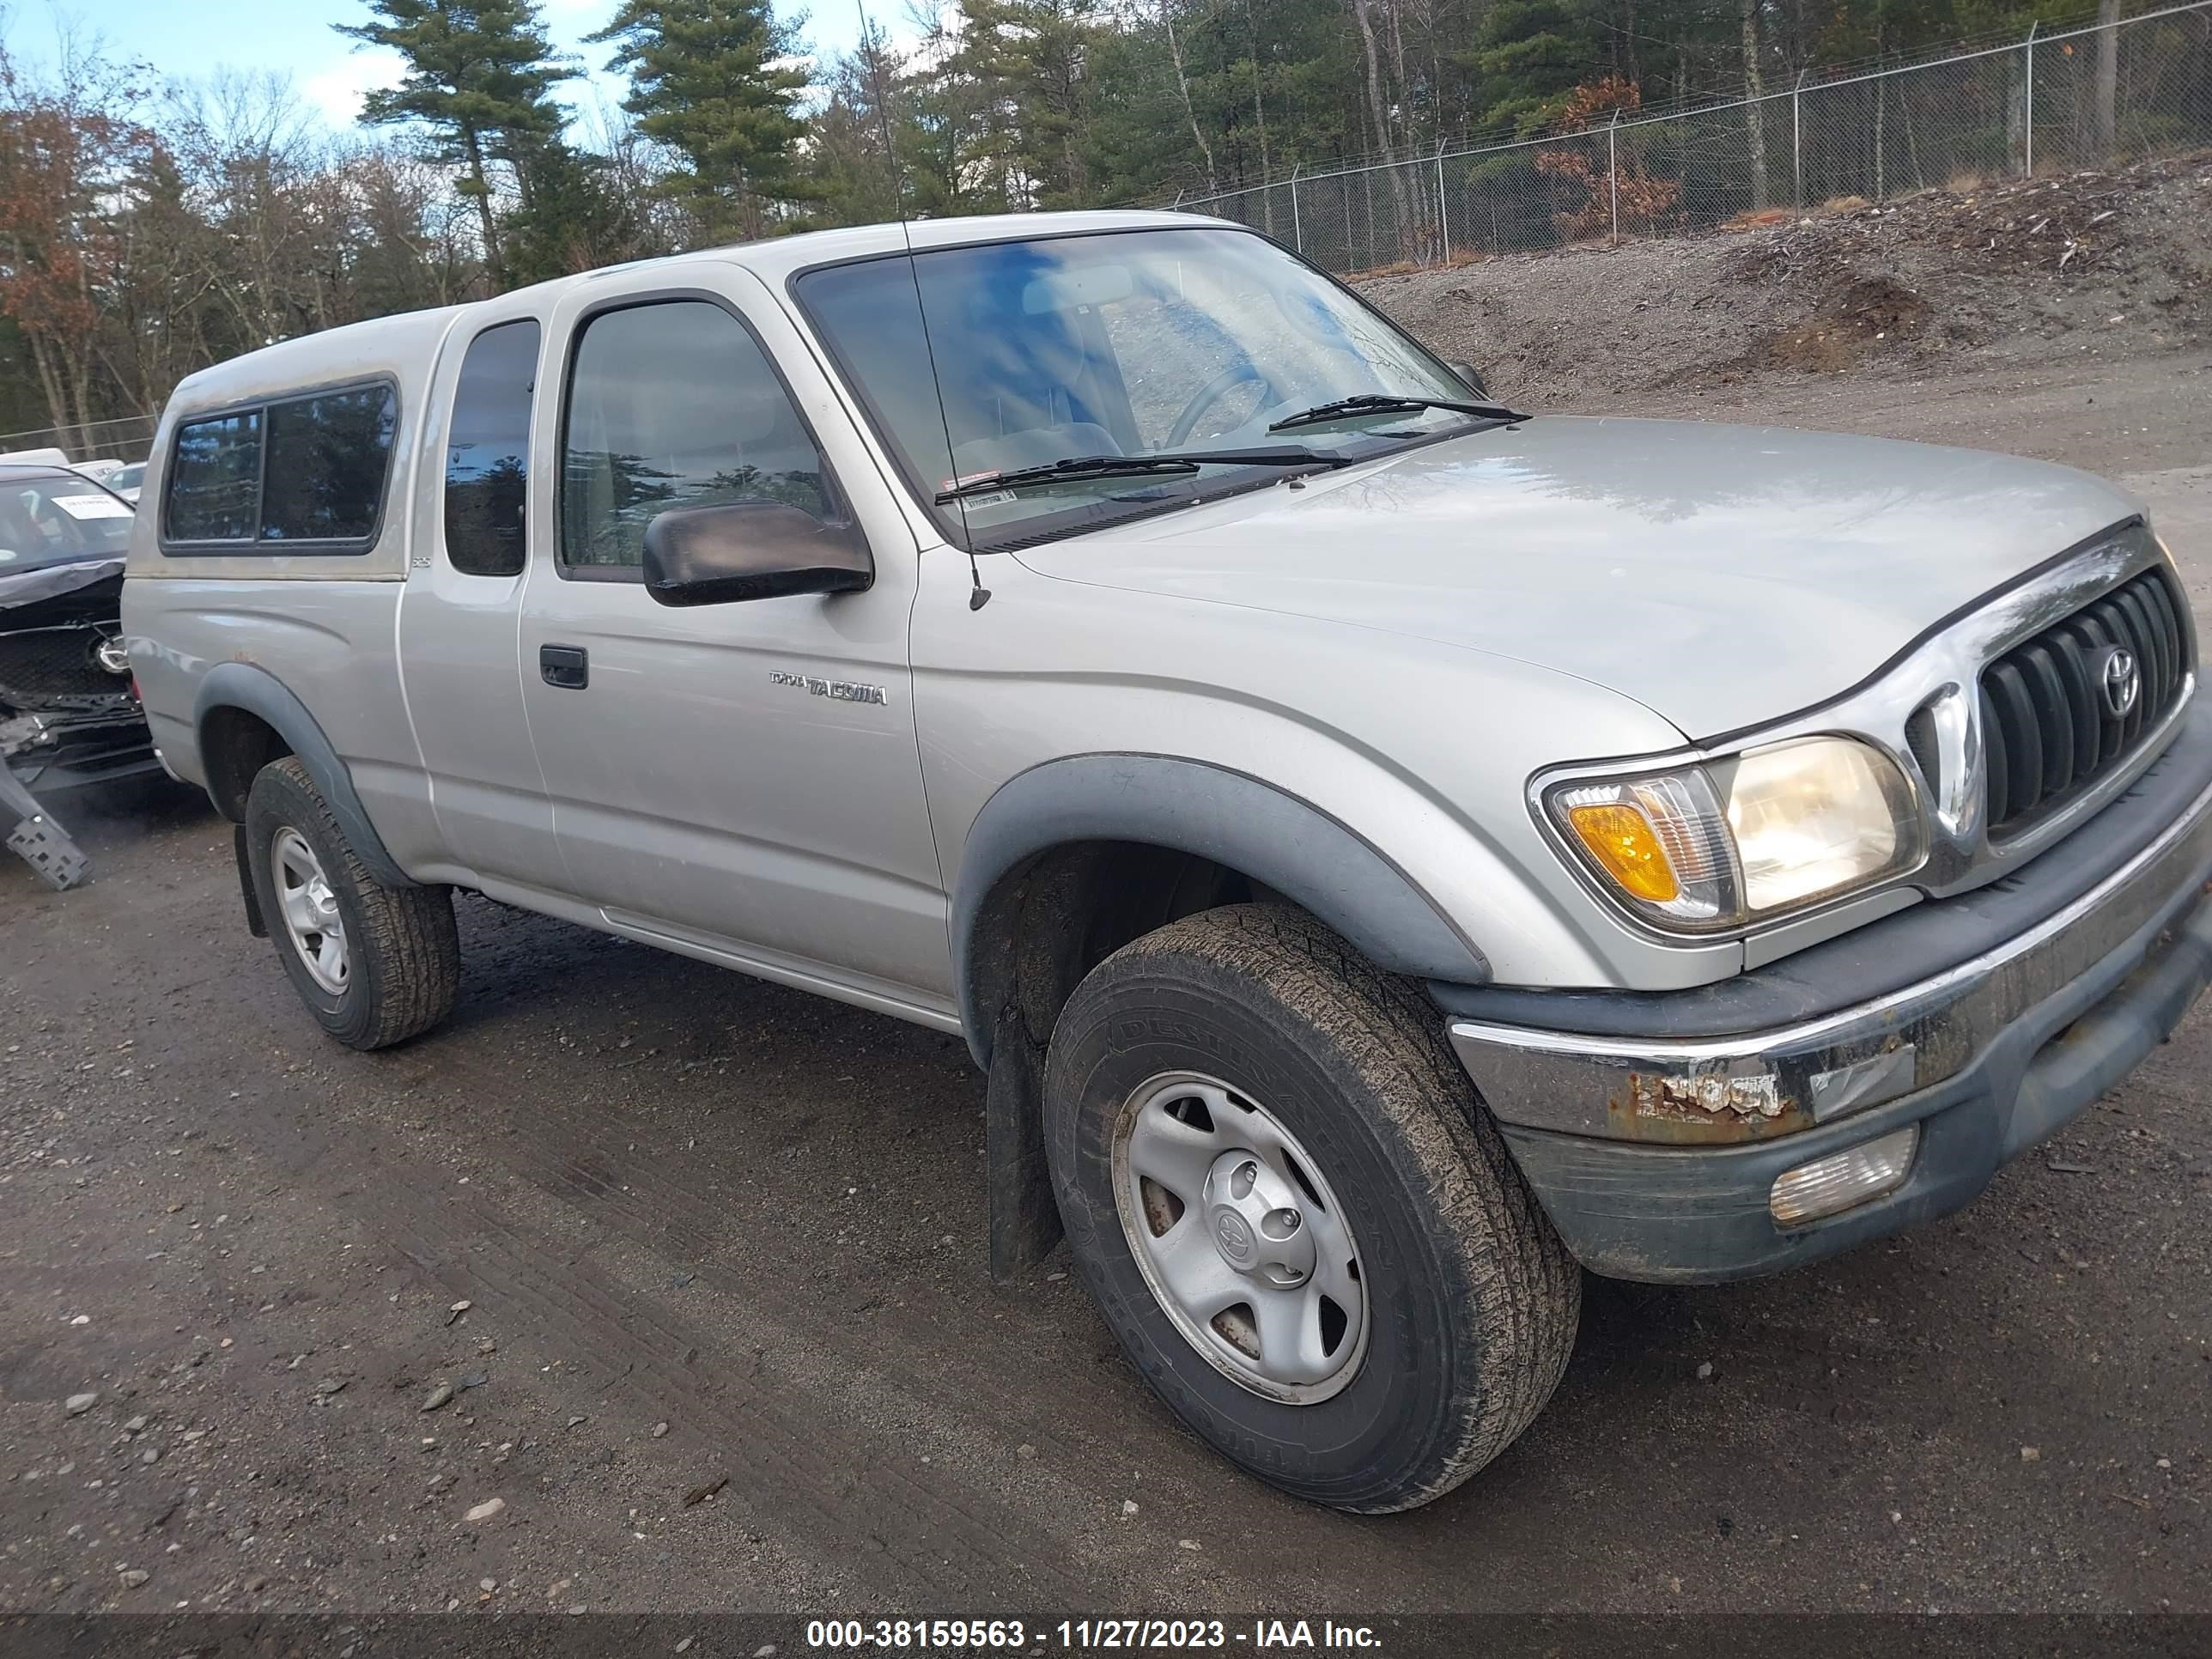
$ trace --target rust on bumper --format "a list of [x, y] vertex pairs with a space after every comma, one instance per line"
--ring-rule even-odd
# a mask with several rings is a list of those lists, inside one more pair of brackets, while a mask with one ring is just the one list
[[1786, 1136], [1939, 1084], [1969, 1066], [2014, 1019], [2059, 992], [2154, 921], [2179, 918], [2212, 889], [2212, 787], [2207, 787], [2159, 838], [2087, 893], [1984, 954], [1868, 1002], [1777, 1030], [1706, 1039], [1598, 1036], [1455, 1018], [1448, 1027], [1455, 1050], [1489, 1109], [1504, 1123], [1559, 1133], [1668, 1145], [1737, 1145]]

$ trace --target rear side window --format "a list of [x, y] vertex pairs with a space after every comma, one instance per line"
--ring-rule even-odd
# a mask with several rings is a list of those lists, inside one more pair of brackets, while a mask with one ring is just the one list
[[514, 575], [524, 570], [526, 547], [524, 522], [529, 439], [540, 336], [538, 322], [526, 319], [491, 326], [471, 342], [456, 386], [447, 459], [444, 529], [448, 560], [458, 571], [484, 575]]
[[714, 303], [686, 300], [649, 303], [602, 313], [588, 320], [575, 349], [566, 410], [560, 481], [562, 561], [564, 568], [639, 568], [646, 528], [663, 510], [750, 501], [782, 501], [825, 521], [833, 515], [822, 458], [772, 365], [747, 327]]
[[270, 551], [359, 552], [373, 541], [380, 520], [396, 428], [397, 401], [392, 387], [380, 384], [316, 393], [180, 425], [162, 503], [164, 543], [168, 550], [243, 551], [240, 543]]

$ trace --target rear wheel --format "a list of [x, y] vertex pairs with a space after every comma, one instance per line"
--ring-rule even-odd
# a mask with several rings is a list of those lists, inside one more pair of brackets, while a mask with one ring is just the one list
[[1540, 1213], [1418, 992], [1377, 972], [1334, 934], [1297, 910], [1242, 905], [1194, 915], [1136, 941], [1094, 969], [1071, 999], [1052, 1036], [1046, 1083], [1047, 1144], [1055, 1191], [1079, 1267], [1131, 1361], [1192, 1429], [1234, 1461], [1296, 1496], [1360, 1512], [1407, 1510], [1441, 1496], [1500, 1453], [1540, 1412], [1564, 1370], [1578, 1318], [1580, 1273]]
[[459, 945], [450, 890], [444, 886], [393, 889], [378, 883], [356, 857], [306, 766], [293, 756], [263, 767], [247, 795], [245, 825], [248, 868], [262, 915], [294, 988], [326, 1031], [354, 1048], [372, 1049], [398, 1042], [435, 1024], [453, 1006], [459, 984]]

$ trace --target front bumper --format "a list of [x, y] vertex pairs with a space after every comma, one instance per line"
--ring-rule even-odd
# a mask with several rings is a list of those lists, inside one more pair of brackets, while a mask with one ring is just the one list
[[133, 708], [119, 714], [21, 714], [0, 720], [0, 759], [26, 787], [45, 795], [83, 789], [158, 775], [164, 769], [143, 715]]
[[49, 887], [65, 891], [84, 879], [88, 858], [44, 803], [52, 796], [143, 777], [163, 769], [144, 720], [133, 704], [127, 714], [76, 713], [15, 714], [0, 719], [0, 844], [21, 857]]
[[[1978, 953], [1848, 1006], [1767, 1029], [1692, 1036], [1547, 1030], [1474, 1017], [1452, 1019], [1450, 1038], [1549, 1217], [1579, 1261], [1601, 1274], [1656, 1282], [1714, 1282], [1756, 1275], [1814, 1260], [1962, 1206], [1986, 1185], [1996, 1169], [2086, 1109], [2170, 1033], [2212, 977], [2212, 757], [2202, 708], [2191, 731], [2139, 787], [2076, 834], [2112, 842], [2154, 817], [2154, 831], [2112, 869], [2069, 889], [2063, 845], [2014, 878], [2021, 885], [1978, 902], [1921, 906], [1841, 939], [1856, 962], [1894, 965], [1897, 952], [2034, 899], [2037, 881], [2067, 896], [2037, 919]], [[1904, 1182], [1888, 1194], [1820, 1221], [1784, 1227], [1768, 1209], [1774, 1180], [1785, 1170], [1917, 1122], [1919, 1146]], [[1675, 1033], [1711, 1025], [1711, 996], [1693, 991], [1635, 1000], [1647, 1031]], [[1612, 1011], [1583, 1008], [1577, 1024], [1606, 1025]]]

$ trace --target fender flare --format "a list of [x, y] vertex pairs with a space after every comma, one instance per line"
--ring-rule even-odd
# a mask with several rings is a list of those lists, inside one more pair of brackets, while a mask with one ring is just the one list
[[954, 966], [963, 1030], [978, 1063], [990, 1066], [997, 1010], [986, 1006], [986, 965], [977, 959], [975, 933], [985, 904], [1003, 878], [1026, 860], [1060, 845], [1093, 841], [1133, 842], [1200, 856], [1232, 868], [1308, 909], [1387, 971], [1462, 984], [1481, 984], [1492, 976], [1481, 951], [1387, 855], [1324, 811], [1253, 776], [1212, 763], [1143, 753], [1102, 753], [1055, 759], [1021, 773], [1000, 787], [977, 815], [964, 842], [951, 907]]
[[211, 668], [201, 680], [194, 698], [193, 726], [202, 755], [207, 754], [207, 724], [211, 714], [220, 708], [234, 708], [257, 716], [273, 728], [307, 768], [354, 853], [378, 882], [391, 888], [418, 886], [391, 857], [361, 801], [343, 761], [301, 699], [268, 671], [246, 662], [223, 662]]

